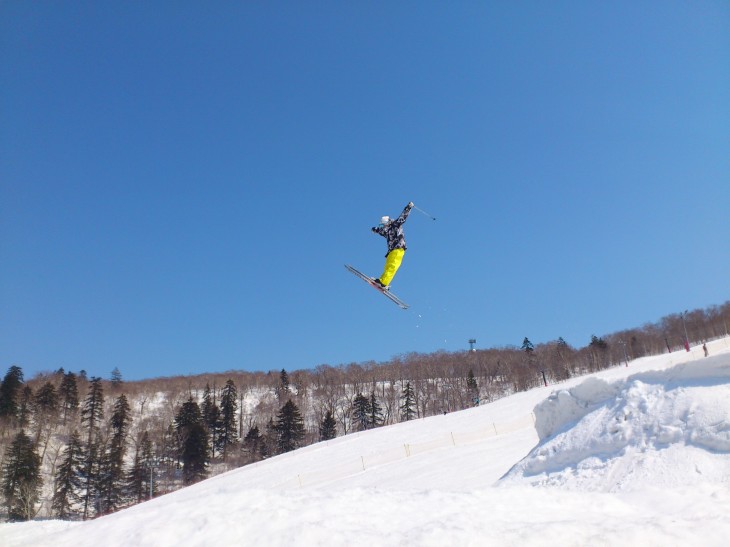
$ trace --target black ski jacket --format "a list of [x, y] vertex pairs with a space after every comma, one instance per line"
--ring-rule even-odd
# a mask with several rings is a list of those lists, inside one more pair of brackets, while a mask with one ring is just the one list
[[405, 250], [407, 249], [402, 226], [406, 220], [412, 208], [413, 207], [409, 203], [398, 218], [393, 220], [386, 226], [381, 225], [372, 228], [372, 231], [386, 238], [388, 249], [388, 254], [393, 250], [399, 248]]

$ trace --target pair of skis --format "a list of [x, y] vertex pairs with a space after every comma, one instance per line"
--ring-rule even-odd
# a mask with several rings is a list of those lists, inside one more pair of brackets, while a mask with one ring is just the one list
[[372, 278], [368, 276], [351, 266], [346, 264], [345, 268], [352, 273], [369, 284], [371, 286], [377, 290], [387, 298], [404, 310], [409, 308], [409, 305], [402, 301], [398, 297], [388, 290], [382, 287]]

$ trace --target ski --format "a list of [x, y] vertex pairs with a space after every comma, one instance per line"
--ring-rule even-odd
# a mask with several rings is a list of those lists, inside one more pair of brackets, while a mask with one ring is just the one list
[[377, 290], [387, 298], [404, 310], [409, 308], [409, 305], [402, 301], [398, 297], [388, 290], [384, 289], [377, 284], [373, 278], [367, 276], [352, 266], [346, 264], [345, 268], [352, 273], [369, 284], [371, 286]]

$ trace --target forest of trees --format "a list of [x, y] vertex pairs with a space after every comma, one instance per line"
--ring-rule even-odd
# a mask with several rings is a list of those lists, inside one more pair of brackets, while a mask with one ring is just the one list
[[62, 369], [25, 380], [21, 366], [11, 365], [0, 384], [0, 483], [3, 489], [0, 519], [14, 521], [37, 518], [90, 519], [197, 482], [209, 476], [311, 444], [353, 432], [462, 409], [525, 390], [625, 363], [639, 357], [680, 350], [729, 334], [730, 304], [668, 316], [653, 324], [600, 337], [594, 335], [584, 348], [573, 348], [562, 339], [535, 345], [526, 336], [519, 347], [397, 356], [386, 363], [364, 363], [335, 366], [321, 365], [304, 371], [234, 372], [125, 382], [119, 368], [112, 369], [109, 381]]

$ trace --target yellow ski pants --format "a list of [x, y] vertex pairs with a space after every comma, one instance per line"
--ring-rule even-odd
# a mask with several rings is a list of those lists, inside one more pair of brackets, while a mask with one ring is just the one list
[[406, 250], [398, 248], [389, 252], [386, 258], [386, 261], [383, 273], [379, 278], [382, 284], [386, 286], [390, 284], [401, 264]]

